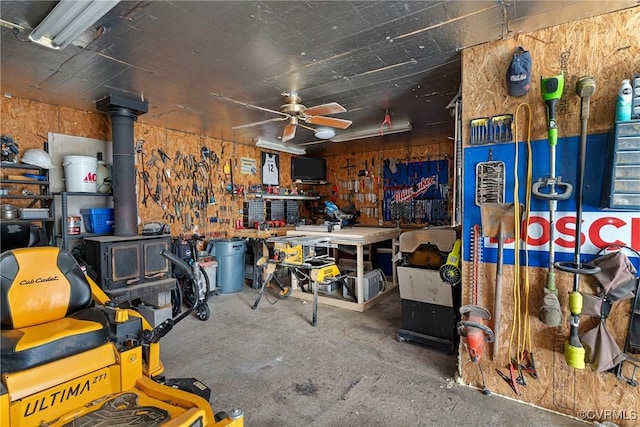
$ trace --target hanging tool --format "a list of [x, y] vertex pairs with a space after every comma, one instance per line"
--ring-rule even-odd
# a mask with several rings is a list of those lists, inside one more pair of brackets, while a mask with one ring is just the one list
[[485, 309], [475, 304], [471, 305], [462, 305], [459, 310], [463, 318], [457, 325], [457, 331], [460, 336], [466, 339], [465, 345], [469, 352], [472, 363], [476, 363], [480, 372], [483, 386], [482, 393], [485, 395], [490, 395], [490, 391], [486, 385], [483, 372], [480, 363], [484, 350], [484, 342], [493, 343], [495, 338], [493, 331], [489, 327], [484, 324], [484, 320], [491, 320], [491, 314]]
[[556, 76], [545, 78], [541, 77], [541, 95], [547, 109], [547, 116], [550, 169], [549, 176], [545, 178], [539, 178], [532, 188], [533, 195], [537, 198], [548, 200], [549, 210], [549, 257], [544, 300], [539, 313], [540, 319], [548, 326], [555, 327], [561, 324], [562, 317], [555, 280], [554, 264], [555, 260], [554, 250], [555, 240], [555, 213], [557, 209], [557, 201], [566, 200], [571, 196], [573, 189], [571, 184], [563, 182], [561, 178], [556, 176], [556, 151], [558, 136], [558, 132], [556, 116], [556, 107], [562, 96], [564, 88], [564, 76], [561, 74]]
[[473, 259], [473, 269], [470, 292], [472, 304], [461, 306], [459, 310], [463, 319], [457, 324], [456, 328], [459, 335], [464, 338], [463, 343], [469, 352], [471, 361], [477, 365], [481, 376], [482, 384], [482, 393], [489, 396], [491, 393], [486, 384], [484, 376], [480, 362], [484, 351], [484, 343], [494, 343], [494, 332], [485, 324], [484, 320], [490, 320], [491, 316], [489, 312], [478, 304], [479, 293], [478, 290], [478, 269], [481, 256], [481, 235], [479, 225], [474, 225], [472, 232], [472, 242], [471, 255]]
[[[527, 386], [522, 372], [527, 372], [536, 380], [537, 376], [532, 348], [529, 308], [530, 283], [529, 276], [529, 254], [525, 240], [524, 284], [521, 286], [521, 270], [520, 256], [521, 242], [519, 238], [514, 240], [514, 268], [513, 285], [514, 307], [509, 349], [509, 357], [512, 363], [518, 370], [517, 384]], [[516, 110], [515, 117], [515, 140], [520, 141], [518, 134], [518, 122], [520, 110], [524, 108], [528, 113], [526, 140], [528, 152], [527, 158], [525, 204], [524, 221], [514, 221], [515, 236], [521, 236], [521, 228], [527, 230], [530, 223], [531, 197], [532, 191], [531, 174], [532, 166], [531, 143], [531, 109], [529, 104], [521, 103]], [[519, 144], [515, 145], [513, 198], [515, 206], [519, 206], [519, 184], [520, 180], [518, 174], [519, 168]], [[524, 292], [524, 302], [520, 297]], [[516, 208], [516, 217], [520, 216]]]
[[460, 268], [461, 240], [457, 239], [454, 244], [452, 249], [447, 257], [446, 263], [439, 268], [439, 274], [442, 281], [452, 286], [454, 286], [460, 283], [462, 276]]
[[[498, 239], [497, 263], [495, 289], [494, 318], [494, 334], [495, 338], [492, 355], [492, 359], [496, 360], [500, 343], [501, 312], [502, 292], [503, 259], [504, 245], [505, 238], [515, 238], [515, 216], [516, 210], [514, 204], [496, 203], [485, 203], [481, 205], [481, 217], [483, 237], [493, 237]], [[523, 207], [519, 206], [518, 212], [522, 213]]]
[[495, 370], [498, 375], [509, 385], [516, 395], [520, 395], [520, 394], [517, 387], [518, 381], [517, 383], [517, 378], [515, 374], [515, 368], [513, 364], [509, 364], [509, 369], [510, 375], [508, 376], [505, 374], [500, 370], [496, 368]]
[[582, 310], [583, 298], [579, 291], [580, 275], [592, 275], [600, 272], [600, 267], [591, 264], [581, 263], [580, 256], [584, 173], [586, 158], [586, 145], [590, 98], [595, 92], [596, 87], [595, 80], [591, 77], [586, 76], [578, 79], [576, 83], [576, 93], [581, 99], [581, 129], [576, 186], [576, 216], [574, 254], [574, 262], [559, 262], [554, 264], [559, 270], [574, 273], [573, 289], [569, 297], [569, 306], [571, 314], [570, 325], [570, 335], [564, 346], [564, 356], [568, 365], [576, 369], [585, 369], [585, 350], [579, 338], [579, 329], [580, 314]]

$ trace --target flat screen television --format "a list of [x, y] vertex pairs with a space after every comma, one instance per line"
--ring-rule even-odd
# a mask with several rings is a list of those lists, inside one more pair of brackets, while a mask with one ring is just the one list
[[327, 174], [326, 163], [326, 159], [322, 158], [298, 157], [291, 157], [291, 175], [292, 181], [309, 182], [309, 183], [326, 182]]

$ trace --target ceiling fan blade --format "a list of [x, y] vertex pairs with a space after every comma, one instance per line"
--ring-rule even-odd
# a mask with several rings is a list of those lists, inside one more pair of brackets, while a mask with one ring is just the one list
[[327, 115], [339, 113], [346, 112], [347, 110], [339, 104], [335, 102], [331, 102], [333, 103], [329, 103], [307, 108], [305, 109], [305, 113], [312, 116]]
[[285, 117], [277, 117], [279, 118], [275, 118], [246, 124], [235, 126], [231, 128], [234, 129], [239, 129], [256, 126], [272, 122], [279, 121], [287, 120], [289, 118]]
[[229, 98], [223, 95], [214, 93], [212, 95], [225, 101], [237, 104], [252, 109], [260, 111], [268, 112], [285, 116], [287, 119], [290, 115], [288, 113], [284, 113], [279, 111], [266, 108], [246, 103]]
[[352, 121], [348, 120], [334, 118], [330, 117], [316, 116], [309, 116], [305, 118], [305, 122], [317, 125], [331, 127], [341, 129], [347, 129], [352, 123]]
[[282, 142], [285, 142], [290, 140], [294, 138], [296, 129], [296, 125], [294, 124], [289, 124], [285, 127], [282, 138]]

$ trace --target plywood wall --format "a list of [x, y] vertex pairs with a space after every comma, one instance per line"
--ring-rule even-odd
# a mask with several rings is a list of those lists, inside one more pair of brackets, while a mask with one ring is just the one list
[[[407, 140], [403, 145], [381, 150], [360, 151], [348, 152], [338, 155], [327, 156], [328, 174], [328, 180], [332, 184], [336, 184], [338, 192], [338, 206], [342, 207], [352, 201], [356, 207], [360, 211], [359, 222], [364, 225], [375, 225], [394, 226], [391, 221], [382, 222], [383, 172], [384, 160], [395, 159], [398, 163], [407, 162], [418, 162], [430, 160], [449, 159], [449, 183], [453, 184], [453, 144], [445, 135], [435, 141], [419, 139]], [[356, 192], [349, 183], [359, 179], [361, 183]], [[358, 176], [358, 171], [368, 170], [369, 179]], [[378, 147], [378, 140], [371, 140], [369, 147]], [[422, 227], [428, 224], [401, 224], [399, 225]]]
[[[157, 220], [170, 224], [172, 235], [189, 234], [195, 231], [212, 236], [224, 236], [227, 230], [235, 226], [235, 221], [242, 218], [242, 203], [244, 199], [238, 191], [247, 193], [252, 186], [261, 184], [260, 149], [252, 146], [241, 145], [180, 131], [136, 123], [134, 130], [134, 139], [143, 141], [144, 156], [137, 155], [137, 171], [142, 172], [143, 166], [148, 173], [151, 193], [155, 195], [158, 176], [161, 184], [161, 198], [156, 202], [149, 196], [144, 205], [142, 202], [147, 191], [142, 180], [138, 179], [138, 214], [142, 223]], [[111, 127], [109, 118], [104, 114], [93, 113], [16, 98], [0, 97], [1, 118], [0, 133], [13, 136], [22, 152], [30, 148], [42, 148], [49, 132], [59, 133], [103, 140], [111, 141]], [[203, 160], [201, 148], [206, 147], [217, 156], [218, 162], [207, 161], [207, 176], [197, 173], [199, 189], [209, 187], [206, 203], [202, 203], [202, 194], [193, 193], [193, 171], [187, 170], [183, 161], [174, 162], [178, 150], [182, 157], [192, 156], [196, 163]], [[278, 153], [280, 162], [280, 184], [283, 189], [291, 188], [290, 171], [290, 154]], [[254, 174], [243, 174], [240, 167], [242, 158], [255, 159], [257, 168]], [[158, 149], [162, 149], [170, 159], [165, 163], [157, 160], [153, 167], [147, 164], [153, 153], [158, 157]], [[229, 164], [235, 190], [234, 195], [229, 192], [230, 177], [224, 170], [224, 164]], [[161, 176], [170, 170], [171, 185]]]
[[[589, 75], [596, 79], [597, 89], [591, 100], [591, 116], [589, 122], [589, 133], [602, 133], [612, 129], [616, 94], [622, 79], [629, 78], [640, 69], [640, 8], [636, 7], [625, 11], [579, 21], [467, 49], [462, 52], [462, 68], [463, 124], [476, 117], [486, 117], [508, 113], [513, 114], [520, 103], [528, 102], [532, 109], [532, 140], [546, 138], [546, 111], [540, 97], [540, 76], [552, 76], [563, 72], [566, 80], [564, 94], [558, 113], [559, 136], [574, 136], [580, 133], [579, 99], [575, 93], [575, 82], [580, 76]], [[529, 268], [530, 289], [528, 311], [516, 310], [531, 323], [532, 345], [539, 379], [533, 379], [525, 374], [528, 387], [520, 387], [521, 396], [515, 396], [507, 384], [494, 372], [497, 367], [508, 374], [507, 366], [510, 355], [515, 355], [517, 337], [511, 342], [510, 332], [515, 314], [513, 266], [505, 266], [501, 341], [497, 343], [500, 357], [493, 363], [486, 353], [482, 363], [487, 384], [493, 392], [579, 418], [614, 422], [620, 425], [637, 425], [640, 405], [640, 387], [632, 387], [618, 380], [610, 373], [597, 374], [588, 369], [578, 371], [568, 367], [563, 357], [563, 346], [569, 332], [567, 295], [572, 287], [573, 275], [565, 273], [557, 273], [557, 283], [565, 321], [559, 328], [548, 328], [538, 320], [537, 311], [542, 299], [546, 270], [538, 268]], [[532, 86], [528, 94], [519, 98], [508, 97], [506, 88], [505, 73], [514, 50], [519, 45], [529, 50], [533, 59]], [[617, 303], [609, 318], [608, 325], [619, 345], [623, 345], [629, 319], [629, 301]], [[481, 292], [480, 304], [493, 310], [494, 302], [495, 264], [480, 264]], [[463, 382], [476, 387], [481, 384], [479, 370], [469, 359], [468, 352], [461, 346], [459, 371]], [[468, 285], [471, 264], [465, 262], [464, 303], [470, 302]], [[593, 324], [583, 316], [580, 331], [589, 329]], [[469, 142], [468, 127], [464, 126], [463, 141]], [[582, 281], [581, 290], [593, 289], [587, 281]]]
[[[144, 156], [137, 155], [138, 172], [146, 171], [149, 176], [149, 190], [155, 196], [158, 177], [162, 180], [160, 198], [156, 203], [142, 180], [138, 180], [138, 212], [142, 223], [157, 220], [170, 224], [172, 236], [195, 231], [220, 237], [242, 217], [242, 194], [237, 194], [239, 188], [248, 194], [252, 186], [261, 184], [260, 149], [185, 132], [147, 125], [138, 121], [134, 128], [135, 141], [143, 141]], [[381, 216], [382, 180], [383, 161], [393, 158], [400, 162], [447, 158], [451, 159], [450, 168], [452, 168], [453, 146], [445, 135], [435, 138], [405, 139], [388, 149], [376, 151], [357, 150], [327, 156], [328, 185], [313, 187], [298, 185], [298, 190], [315, 190], [322, 196], [330, 196], [335, 183], [338, 189], [338, 205], [342, 207], [352, 200], [360, 212], [359, 223], [367, 225], [379, 225]], [[29, 148], [41, 148], [49, 132], [60, 133], [103, 140], [111, 140], [111, 126], [108, 117], [103, 114], [86, 112], [15, 98], [0, 98], [2, 111], [1, 133], [13, 136], [23, 151]], [[193, 194], [192, 173], [185, 169], [184, 161], [174, 162], [178, 151], [183, 158], [191, 155], [197, 163], [202, 160], [201, 147], [206, 147], [218, 157], [218, 162], [207, 161], [209, 179], [198, 173], [197, 184], [207, 190], [204, 195]], [[290, 177], [290, 154], [278, 153], [280, 164], [280, 183], [283, 190], [292, 188]], [[347, 181], [364, 180], [356, 174], [365, 168], [365, 160], [369, 174], [366, 190], [357, 192], [347, 189]], [[256, 159], [256, 174], [242, 174], [240, 166], [242, 158]], [[153, 166], [147, 166], [152, 154], [157, 156], [160, 148], [171, 158], [165, 164], [157, 160]], [[229, 176], [224, 173], [224, 164], [230, 164], [236, 195], [231, 195], [228, 190]], [[378, 138], [371, 141], [369, 147], [382, 144]], [[162, 176], [168, 169], [172, 185]], [[353, 167], [345, 168], [347, 159]], [[303, 218], [310, 210], [302, 210]], [[210, 203], [214, 197], [216, 204]]]

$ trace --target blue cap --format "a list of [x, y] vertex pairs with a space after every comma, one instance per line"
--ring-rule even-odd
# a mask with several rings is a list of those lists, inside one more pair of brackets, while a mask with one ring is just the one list
[[529, 91], [531, 78], [531, 68], [532, 60], [529, 52], [520, 47], [519, 46], [514, 54], [506, 74], [507, 86], [509, 95], [514, 96], [523, 96]]

